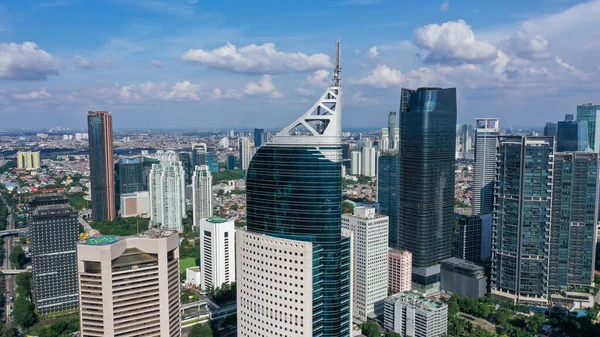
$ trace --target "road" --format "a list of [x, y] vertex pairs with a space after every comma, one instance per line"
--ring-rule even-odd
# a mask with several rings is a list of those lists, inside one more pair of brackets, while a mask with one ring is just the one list
[[80, 224], [84, 229], [86, 233], [91, 231], [92, 229], [91, 225], [84, 219], [84, 215], [85, 216], [89, 218], [91, 215], [91, 211], [87, 210], [89, 211], [80, 211], [79, 213], [78, 220]]
[[[10, 316], [10, 307], [14, 304], [10, 302], [10, 297], [15, 298], [16, 294], [15, 292], [14, 279], [15, 276], [5, 276], [6, 295], [6, 306], [5, 310], [6, 318], [6, 322], [12, 325], [12, 316]], [[3, 262], [3, 269], [12, 269], [9, 259], [12, 249], [13, 236], [8, 236], [3, 238], [3, 244], [5, 251], [5, 256]], [[7, 229], [15, 229], [14, 214], [11, 208], [8, 204], [4, 198], [0, 193], [0, 197], [8, 209], [8, 214]]]

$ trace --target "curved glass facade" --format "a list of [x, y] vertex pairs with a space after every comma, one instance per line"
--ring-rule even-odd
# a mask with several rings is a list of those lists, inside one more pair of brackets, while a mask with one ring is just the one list
[[[247, 174], [246, 194], [247, 198], [247, 227], [248, 231], [289, 239], [312, 242], [314, 246], [313, 289], [313, 336], [349, 336], [350, 292], [349, 240], [341, 238], [341, 146], [316, 147], [278, 146], [268, 144], [261, 146], [252, 159]], [[328, 158], [332, 153], [337, 160]]]

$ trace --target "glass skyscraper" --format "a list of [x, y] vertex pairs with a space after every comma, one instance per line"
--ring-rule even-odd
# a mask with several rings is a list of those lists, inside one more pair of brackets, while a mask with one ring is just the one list
[[184, 170], [185, 178], [185, 184], [187, 185], [191, 184], [191, 180], [194, 169], [194, 167], [192, 164], [192, 153], [188, 152], [180, 152], [178, 153], [179, 157], [179, 161], [181, 161]]
[[600, 123], [600, 113], [597, 111], [600, 110], [600, 105], [591, 103], [583, 104], [577, 106], [577, 121], [587, 123], [588, 137], [588, 144], [591, 149], [596, 153], [600, 153], [600, 132], [598, 132], [597, 127]]
[[338, 54], [333, 80], [315, 107], [276, 135], [271, 142], [260, 147], [250, 162], [247, 174], [247, 230], [237, 230], [238, 273], [238, 335], [243, 336], [351, 336], [350, 239], [341, 233], [341, 169], [342, 163], [341, 132], [341, 95], [339, 58]]
[[117, 209], [120, 209], [120, 195], [122, 194], [140, 191], [144, 191], [144, 170], [142, 157], [121, 157], [116, 165], [116, 178], [116, 201]]
[[398, 228], [399, 214], [399, 157], [397, 151], [382, 151], [378, 159], [377, 190], [377, 197], [380, 208], [378, 212], [389, 217], [389, 233], [388, 238], [389, 246], [393, 248], [398, 248], [399, 234]]
[[116, 216], [115, 197], [114, 164], [113, 155], [112, 124], [112, 116], [106, 111], [88, 111], [88, 118], [89, 154], [91, 195], [92, 217], [93, 221], [112, 221]]
[[493, 209], [494, 193], [494, 185], [496, 170], [496, 144], [499, 133], [499, 119], [495, 118], [476, 118], [475, 141], [475, 161], [473, 179], [473, 215], [492, 213]]
[[260, 147], [262, 144], [264, 129], [260, 128], [255, 128], [254, 131], [253, 135], [254, 139], [254, 146], [256, 147]]
[[578, 136], [579, 138], [578, 126], [578, 122], [574, 121], [561, 121], [557, 123], [556, 146], [556, 152], [565, 152], [578, 151], [579, 143]]
[[431, 293], [439, 291], [440, 273], [440, 262], [452, 256], [452, 236], [454, 224], [454, 176], [457, 108], [456, 110], [456, 89], [422, 88], [415, 90], [403, 88], [401, 94], [400, 116], [399, 201], [398, 247], [407, 250], [413, 254], [413, 288], [422, 293]]
[[597, 206], [599, 198], [598, 189], [599, 167], [598, 154], [590, 153], [576, 152], [572, 153], [555, 153], [554, 158], [554, 172], [551, 227], [549, 278], [549, 285], [552, 290], [565, 289], [572, 287], [590, 287], [593, 281], [596, 239], [596, 219], [598, 219], [598, 210]]
[[499, 138], [497, 162], [497, 179], [496, 183], [492, 247], [491, 292], [494, 297], [516, 303], [540, 305], [546, 305], [548, 293], [548, 271], [551, 229], [550, 225], [553, 177], [552, 172], [554, 153], [553, 137], [515, 136], [504, 136]]

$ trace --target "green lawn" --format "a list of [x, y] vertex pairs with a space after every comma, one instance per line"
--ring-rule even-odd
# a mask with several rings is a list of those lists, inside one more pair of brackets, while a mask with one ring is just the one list
[[197, 266], [196, 262], [196, 258], [192, 257], [188, 257], [190, 258], [181, 259], [180, 262], [180, 273], [185, 273], [186, 269], [190, 267]]

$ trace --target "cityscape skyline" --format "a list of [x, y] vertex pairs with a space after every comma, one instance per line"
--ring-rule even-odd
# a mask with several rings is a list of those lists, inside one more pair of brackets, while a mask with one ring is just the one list
[[[79, 1], [57, 1], [47, 4], [9, 2], [0, 7], [0, 49], [8, 64], [0, 72], [3, 128], [38, 128], [55, 121], [74, 122], [73, 127], [83, 127], [80, 116], [87, 110], [106, 109], [114, 114], [115, 124], [121, 127], [176, 128], [196, 124], [200, 127], [244, 127], [279, 128], [305, 104], [314, 100], [329, 78], [332, 61], [326, 52], [333, 36], [321, 33], [328, 12], [311, 5], [284, 4], [277, 18], [270, 14], [268, 0], [257, 5], [218, 6], [194, 1], [96, 1], [84, 4]], [[558, 120], [566, 113], [574, 113], [573, 105], [589, 102], [600, 78], [594, 56], [600, 47], [584, 43], [593, 39], [594, 14], [600, 12], [600, 1], [552, 2], [537, 0], [518, 6], [481, 5], [473, 1], [450, 1], [403, 5], [388, 1], [337, 1], [328, 3], [325, 7], [336, 11], [340, 20], [325, 27], [348, 41], [344, 58], [346, 78], [346, 126], [376, 127], [381, 121], [369, 117], [375, 112], [396, 109], [400, 87], [457, 87], [458, 120], [461, 124], [479, 117], [501, 116], [504, 125], [532, 124], [536, 117], [528, 111], [544, 111], [549, 120]], [[23, 25], [24, 21], [47, 22], [59, 13], [65, 18], [62, 24], [43, 29], [38, 25]], [[290, 18], [292, 14], [305, 14], [319, 24], [308, 26]], [[102, 33], [94, 34], [97, 27], [84, 18], [93, 11], [95, 20], [103, 21]], [[267, 29], [261, 18], [269, 15], [269, 26], [278, 25], [278, 30]], [[358, 16], [364, 24], [358, 29], [350, 25]], [[401, 11], [415, 13], [402, 19], [393, 14]], [[281, 111], [277, 109], [282, 103], [294, 108]], [[225, 114], [212, 114], [216, 110], [229, 112]], [[265, 125], [254, 125], [258, 119]], [[571, 20], [574, 15], [584, 19]]]

